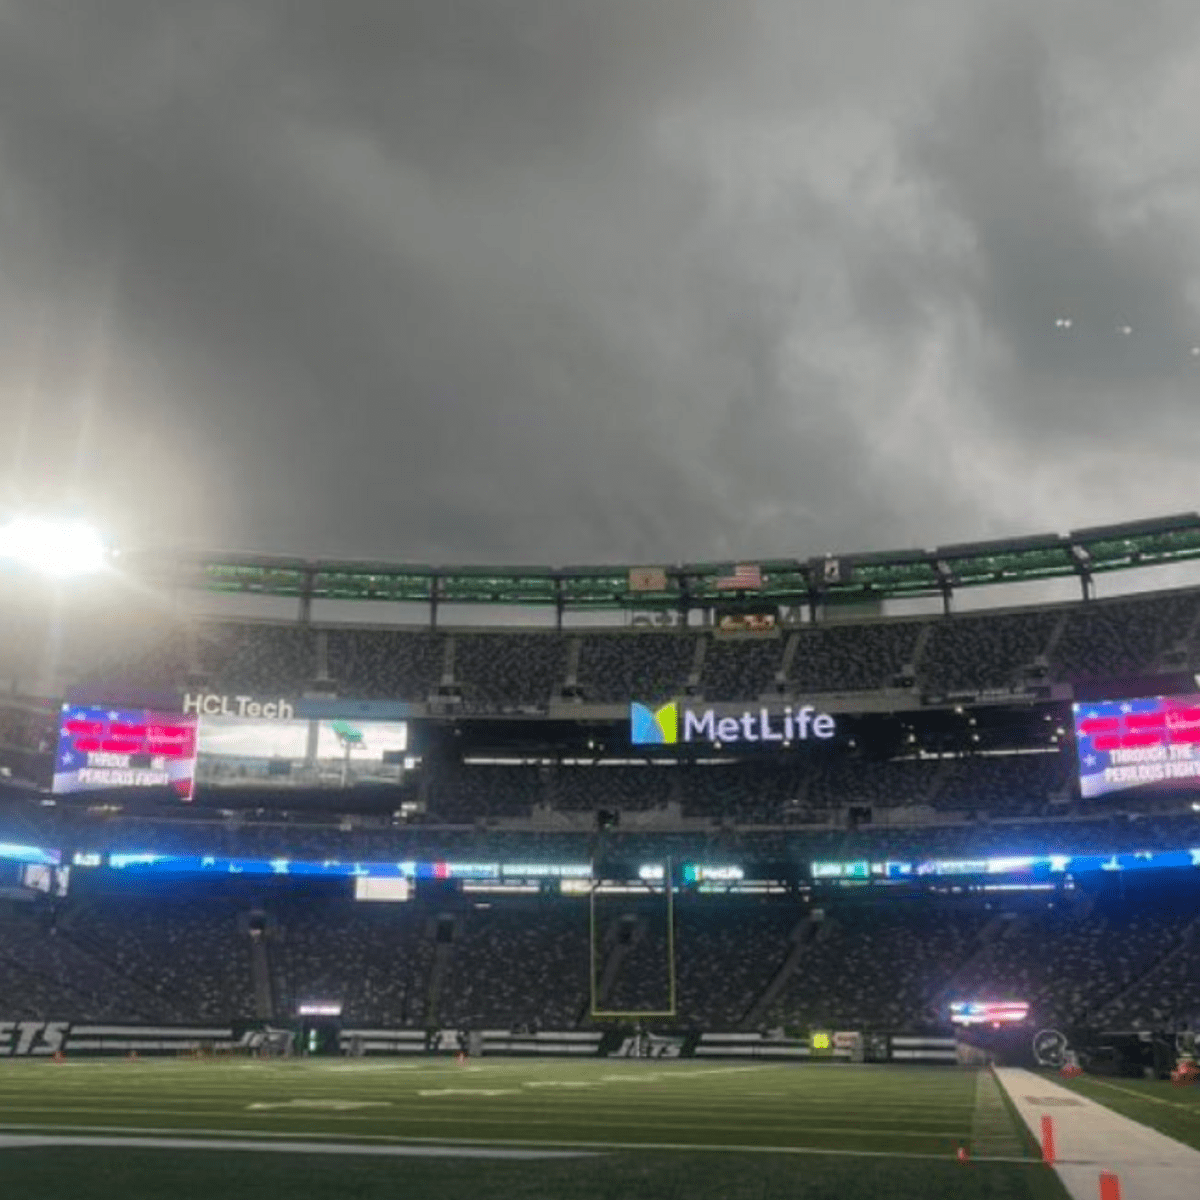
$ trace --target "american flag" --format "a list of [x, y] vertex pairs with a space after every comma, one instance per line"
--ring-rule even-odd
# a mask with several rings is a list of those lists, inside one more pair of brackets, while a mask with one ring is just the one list
[[660, 567], [634, 567], [629, 570], [629, 590], [634, 591], [640, 591], [659, 592], [666, 591], [668, 586], [666, 571]]
[[757, 590], [763, 586], [763, 576], [759, 566], [751, 564], [737, 564], [731, 575], [718, 577], [715, 587], [721, 590]]
[[158, 771], [169, 778], [171, 787], [184, 799], [190, 798], [196, 753], [197, 722], [195, 716], [116, 706], [109, 708], [63, 704], [62, 708], [54, 774], [53, 790], [57, 793], [89, 790], [106, 786], [102, 783], [91, 783], [79, 773], [89, 767], [91, 755], [96, 753], [126, 761], [129, 769], [151, 769], [151, 762], [159, 762]]
[[1028, 1017], [1029, 1003], [1021, 1001], [986, 1001], [964, 1002], [959, 1001], [951, 1004], [951, 1020], [953, 1024], [967, 1025], [989, 1023], [995, 1024], [1021, 1022]]
[[[1128, 756], [1133, 760], [1187, 762], [1194, 754], [1200, 763], [1200, 696], [1188, 695], [1075, 704], [1074, 709], [1076, 739], [1082, 796], [1089, 799], [1111, 791], [1156, 782], [1148, 771], [1145, 779], [1132, 778], [1110, 779], [1105, 773], [1113, 764], [1112, 751], [1150, 751], [1143, 756]], [[1176, 767], [1180, 780], [1187, 786], [1182, 769]], [[1153, 754], [1154, 748], [1161, 748], [1159, 758]], [[1190, 749], [1172, 751], [1170, 747], [1186, 747]]]

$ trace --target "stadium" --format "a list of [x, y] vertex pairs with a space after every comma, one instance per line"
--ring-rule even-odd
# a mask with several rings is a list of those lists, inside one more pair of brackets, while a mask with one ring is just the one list
[[[1034, 1118], [1110, 1111], [1200, 1148], [1200, 1089], [1192, 1084], [1200, 993], [1200, 588], [1154, 584], [1200, 558], [1200, 515], [1004, 541], [796, 560], [568, 568], [429, 567], [208, 555], [114, 558], [98, 575], [47, 583], [10, 564], [0, 706], [0, 1096], [0, 1136], [30, 1153], [5, 1160], [13, 1186], [50, 1187], [87, 1170], [96, 1195], [190, 1192], [384, 1195], [400, 1179], [415, 1193], [485, 1196], [1062, 1195]], [[1008, 1071], [1039, 1072], [1042, 1111], [1009, 1082]]]

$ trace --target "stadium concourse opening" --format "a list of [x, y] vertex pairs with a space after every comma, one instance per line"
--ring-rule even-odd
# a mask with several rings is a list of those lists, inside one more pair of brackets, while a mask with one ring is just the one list
[[[299, 618], [170, 617], [106, 600], [111, 573], [87, 584], [88, 603], [51, 612], [38, 581], [24, 578], [2, 600], [16, 634], [0, 647], [11, 688], [0, 699], [0, 1157], [8, 1185], [43, 1189], [65, 1169], [122, 1194], [145, 1194], [152, 1177], [233, 1196], [291, 1184], [307, 1195], [334, 1195], [350, 1174], [372, 1195], [402, 1167], [411, 1187], [447, 1194], [736, 1196], [745, 1179], [786, 1196], [799, 1176], [838, 1194], [1047, 1196], [1057, 1188], [1021, 1105], [1073, 1112], [1072, 1097], [1196, 1145], [1195, 1031], [1200, 1024], [1199, 590], [1184, 588], [944, 614], [943, 597], [972, 583], [1070, 569], [1089, 578], [1145, 555], [1176, 563], [1200, 547], [1195, 521], [1181, 519], [1052, 539], [810, 563], [523, 573], [232, 560], [122, 563], [121, 571], [226, 590], [252, 586], [299, 603]], [[546, 627], [458, 625], [432, 619], [449, 597], [547, 606]], [[333, 593], [427, 604], [420, 624], [370, 625], [321, 615]], [[862, 600], [873, 587], [894, 599], [932, 594], [932, 610], [839, 617], [838, 597]], [[669, 624], [618, 625], [643, 600]], [[613, 624], [570, 625], [575, 605], [609, 613]], [[1006, 1092], [992, 1067], [1038, 1073]], [[745, 601], [754, 621], [720, 621]]]

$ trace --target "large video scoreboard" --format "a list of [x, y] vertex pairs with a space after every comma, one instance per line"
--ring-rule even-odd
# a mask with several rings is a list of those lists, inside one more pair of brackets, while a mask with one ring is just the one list
[[1087, 799], [1129, 789], [1184, 790], [1200, 788], [1200, 695], [1194, 694], [1076, 703], [1073, 710], [1081, 795]]
[[189, 715], [113, 706], [84, 706], [63, 704], [52, 787], [55, 793], [73, 793], [125, 787], [170, 787], [183, 799], [191, 799], [197, 759], [197, 718]]
[[171, 709], [68, 702], [62, 705], [52, 791], [63, 794], [121, 789], [171, 788], [182, 800], [191, 800], [197, 781], [214, 787], [255, 785], [345, 788], [362, 784], [399, 783], [409, 759], [409, 723], [396, 717], [403, 706], [379, 702], [308, 699], [257, 700], [248, 696], [182, 695]]

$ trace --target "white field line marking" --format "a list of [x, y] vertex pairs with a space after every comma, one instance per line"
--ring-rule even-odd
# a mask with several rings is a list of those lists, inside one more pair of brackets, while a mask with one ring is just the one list
[[[394, 1073], [447, 1073], [451, 1071], [460, 1072], [471, 1069], [451, 1062], [438, 1062], [399, 1060], [356, 1063], [351, 1064], [342, 1062], [297, 1064], [292, 1066], [265, 1066], [266, 1070], [273, 1071], [283, 1076], [294, 1077], [298, 1075], [384, 1075]], [[241, 1069], [250, 1071], [264, 1068], [251, 1066]]]
[[[399, 1119], [418, 1124], [460, 1124], [467, 1121], [473, 1124], [504, 1125], [562, 1125], [567, 1119], [560, 1113], [544, 1118], [523, 1113], [512, 1115], [496, 1116], [475, 1112], [453, 1112], [442, 1115], [432, 1115], [426, 1112], [399, 1113], [394, 1110], [386, 1114], [321, 1113], [321, 1119], [328, 1122], [375, 1122], [381, 1119]], [[755, 1129], [773, 1129], [796, 1135], [832, 1133], [850, 1137], [875, 1138], [882, 1136], [901, 1138], [963, 1137], [964, 1130], [922, 1130], [877, 1128], [867, 1129], [842, 1126], [798, 1125], [776, 1122], [758, 1122]], [[65, 1106], [54, 1108], [28, 1106], [27, 1112], [59, 1112], [145, 1114], [154, 1113], [163, 1116], [164, 1107], [130, 1109], [105, 1106]], [[575, 1124], [592, 1126], [603, 1125], [621, 1128], [640, 1124], [640, 1114], [630, 1113], [627, 1119], [598, 1122], [584, 1110]], [[659, 1128], [696, 1129], [700, 1123], [728, 1129], [728, 1122], [691, 1120], [684, 1121], [655, 1120]], [[312, 1120], [313, 1113], [277, 1110], [263, 1116], [275, 1120]], [[194, 1114], [194, 1109], [177, 1109], [180, 1115]], [[191, 1132], [188, 1126], [182, 1125], [173, 1132]], [[59, 1129], [73, 1126], [52, 1126]]]
[[[738, 1094], [733, 1096], [670, 1096], [643, 1090], [616, 1089], [582, 1081], [525, 1081], [520, 1087], [504, 1088], [436, 1088], [339, 1092], [315, 1095], [308, 1087], [308, 1098], [330, 1103], [386, 1104], [402, 1110], [416, 1105], [427, 1094], [441, 1092], [450, 1095], [477, 1096], [484, 1108], [490, 1092], [519, 1097], [511, 1101], [524, 1113], [554, 1103], [570, 1111], [580, 1107], [599, 1113], [611, 1111], [693, 1115], [700, 1117], [709, 1112], [728, 1113], [731, 1104], [739, 1104], [758, 1115], [783, 1103], [792, 1116], [824, 1116], [834, 1107], [829, 1100], [779, 1093]], [[80, 1097], [77, 1093], [0, 1098], [0, 1118], [30, 1111], [70, 1111], [81, 1106], [141, 1109], [148, 1101], [143, 1089]], [[273, 1102], [293, 1089], [259, 1087], [231, 1092], [190, 1093], [186, 1096], [165, 1097], [161, 1102], [164, 1111], [203, 1111], [239, 1108], [262, 1101], [264, 1090]], [[969, 1121], [972, 1109], [964, 1104], [936, 1107], [904, 1106], [904, 1124]], [[852, 1115], [867, 1123], [898, 1121], [896, 1103], [855, 1107]]]
[[482, 1089], [460, 1088], [446, 1088], [444, 1089], [421, 1089], [416, 1094], [421, 1097], [466, 1096], [475, 1096], [492, 1097], [506, 1095], [517, 1095], [521, 1093], [516, 1089]]
[[[436, 1088], [315, 1097], [326, 1103], [386, 1104], [401, 1110], [417, 1104], [418, 1099], [435, 1094], [489, 1097], [493, 1094], [520, 1096], [521, 1112], [535, 1111], [547, 1105], [578, 1107], [584, 1112], [631, 1111], [650, 1113], [662, 1111], [700, 1117], [709, 1111], [728, 1113], [731, 1099], [744, 1100], [743, 1096], [674, 1097], [639, 1092], [632, 1096], [593, 1090], [590, 1085], [552, 1086], [558, 1089], [552, 1098], [542, 1090], [549, 1085], [530, 1082], [525, 1090], [513, 1088]], [[107, 1093], [102, 1097], [36, 1097], [42, 1103], [32, 1104], [29, 1098], [21, 1097], [10, 1107], [0, 1103], [0, 1115], [33, 1111], [88, 1111], [105, 1106], [116, 1111], [124, 1101], [145, 1101], [144, 1091], [125, 1093]], [[897, 1117], [895, 1104], [859, 1108], [855, 1114], [868, 1121], [888, 1124], [902, 1119], [904, 1124], [968, 1120], [971, 1112], [970, 1106], [944, 1106], [937, 1108], [905, 1108], [903, 1118]], [[163, 1111], [186, 1111], [240, 1107], [261, 1100], [261, 1088], [222, 1094], [191, 1095], [166, 1099], [159, 1104]], [[788, 1112], [795, 1115], [819, 1115], [829, 1112], [830, 1102], [814, 1098], [790, 1097]], [[752, 1106], [756, 1110], [777, 1106], [758, 1103]], [[140, 1111], [139, 1104], [125, 1106], [127, 1111]]]
[[[451, 1088], [392, 1093], [389, 1100], [316, 1099], [304, 1107], [338, 1109], [386, 1105], [398, 1119], [427, 1109], [417, 1101], [429, 1098], [518, 1096], [520, 1108], [511, 1120], [529, 1119], [547, 1109], [564, 1116], [602, 1117], [609, 1113], [656, 1119], [660, 1112], [704, 1122], [715, 1112], [718, 1121], [729, 1116], [731, 1097], [679, 1100], [640, 1093], [631, 1098], [605, 1097], [587, 1085], [558, 1088], [552, 1096], [545, 1093], [544, 1086], [533, 1082], [525, 1086], [532, 1090]], [[246, 1108], [301, 1107], [291, 1102], [262, 1102], [251, 1092], [224, 1097], [190, 1096], [160, 1103], [156, 1110], [120, 1103], [126, 1096], [98, 1096], [94, 1103], [30, 1103], [23, 1101], [9, 1109], [0, 1106], [0, 1117], [31, 1112], [136, 1112], [155, 1111], [184, 1114]], [[856, 1111], [858, 1121], [885, 1129], [898, 1123], [907, 1129], [917, 1125], [969, 1122], [970, 1110], [964, 1107], [916, 1111], [906, 1109], [903, 1116], [897, 1116], [895, 1107]], [[830, 1110], [827, 1103], [792, 1100], [786, 1112], [793, 1117], [824, 1115]], [[778, 1111], [778, 1105], [761, 1103], [751, 1107], [757, 1113], [770, 1109], [766, 1116]], [[484, 1106], [484, 1115], [496, 1106]], [[144, 1099], [140, 1093], [128, 1098]]]
[[722, 1075], [769, 1069], [769, 1065], [761, 1065], [738, 1067], [727, 1067], [696, 1069], [690, 1069], [682, 1073], [676, 1073], [670, 1070], [664, 1070], [661, 1064], [651, 1070], [639, 1071], [635, 1074], [605, 1075], [600, 1077], [602, 1082], [654, 1082], [674, 1078], [681, 1081], [680, 1085], [684, 1087], [684, 1081], [689, 1081], [697, 1076]]
[[[695, 1075], [731, 1075], [735, 1073], [739, 1074], [748, 1070], [762, 1070], [779, 1069], [779, 1063], [763, 1062], [751, 1067], [707, 1067], [685, 1068], [682, 1073], [689, 1079], [695, 1079]], [[656, 1069], [661, 1070], [661, 1062]], [[669, 1060], [673, 1062], [678, 1060]]]
[[[616, 1076], [613, 1084], [600, 1087], [606, 1077], [578, 1077], [529, 1079], [500, 1076], [466, 1080], [454, 1077], [418, 1078], [407, 1075], [388, 1081], [353, 1082], [343, 1079], [297, 1078], [285, 1081], [275, 1079], [241, 1080], [231, 1084], [208, 1080], [188, 1086], [186, 1096], [201, 1103], [226, 1097], [236, 1100], [261, 1098], [263, 1091], [293, 1093], [300, 1090], [314, 1097], [388, 1099], [415, 1094], [419, 1089], [444, 1086], [473, 1088], [564, 1087], [584, 1085], [601, 1090], [596, 1099], [613, 1103], [630, 1100], [629, 1090], [618, 1086], [627, 1079]], [[638, 1100], [650, 1103], [727, 1103], [731, 1097], [743, 1098], [759, 1095], [786, 1095], [797, 1105], [851, 1105], [857, 1110], [895, 1111], [898, 1100], [904, 1100], [905, 1111], [934, 1113], [969, 1112], [974, 1108], [971, 1098], [945, 1098], [935, 1102], [888, 1094], [863, 1097], [839, 1097], [786, 1087], [760, 1088], [753, 1091], [723, 1087], [675, 1088], [659, 1082], [658, 1087], [638, 1089]], [[0, 1105], [31, 1100], [79, 1099], [79, 1086], [61, 1088], [0, 1090]], [[115, 1085], [102, 1087], [105, 1098], [129, 1096], [146, 1099], [146, 1082], [123, 1080]], [[633, 1077], [632, 1082], [642, 1083], [655, 1081]]]
[[[889, 1158], [952, 1161], [951, 1154], [836, 1149], [809, 1147], [695, 1143], [589, 1142], [563, 1140], [418, 1138], [393, 1135], [353, 1135], [354, 1141], [348, 1142], [343, 1139], [314, 1143], [319, 1144], [352, 1145], [357, 1141], [440, 1146], [513, 1147], [683, 1152], [689, 1154], [697, 1152], [836, 1156], [863, 1158]], [[26, 1134], [31, 1130], [60, 1130], [66, 1128], [77, 1134], [165, 1135], [169, 1139], [178, 1134], [179, 1130], [114, 1126], [67, 1127], [54, 1125], [0, 1125], [0, 1130]], [[186, 1132], [203, 1144], [210, 1138], [242, 1139], [242, 1130], [191, 1129]], [[256, 1131], [252, 1136], [256, 1139], [279, 1139], [282, 1145], [294, 1144], [297, 1139], [322, 1138], [322, 1134], [300, 1134]], [[1010, 1162], [1041, 1166], [1040, 1160], [1027, 1157], [981, 1157], [972, 1159], [977, 1162]], [[98, 1137], [97, 1144], [105, 1144], [110, 1139]]]
[[385, 1146], [322, 1142], [268, 1142], [245, 1140], [135, 1137], [107, 1137], [68, 1135], [0, 1135], [0, 1150], [52, 1147], [111, 1147], [168, 1150], [229, 1150], [276, 1153], [403, 1157], [447, 1157], [522, 1160], [558, 1159], [599, 1156], [596, 1151], [551, 1149], [451, 1146]]
[[1110, 1088], [1136, 1099], [1184, 1110], [1195, 1116], [1200, 1117], [1200, 1105], [1195, 1105], [1166, 1100], [1159, 1097], [1147, 1095], [1136, 1090], [1095, 1079], [1088, 1079], [1089, 1084], [1097, 1086]]
[[306, 1099], [294, 1099], [284, 1102], [255, 1102], [246, 1106], [250, 1110], [274, 1110], [288, 1108], [314, 1110], [344, 1111], [374, 1107], [390, 1107], [387, 1101], [361, 1101]]
[[[398, 1092], [312, 1094], [305, 1097], [330, 1107], [387, 1105], [398, 1114], [420, 1108], [422, 1100], [437, 1095], [460, 1098], [465, 1112], [494, 1110], [493, 1095], [514, 1106], [515, 1119], [549, 1109], [569, 1115], [640, 1114], [649, 1120], [676, 1115], [701, 1121], [710, 1116], [725, 1116], [738, 1105], [757, 1118], [779, 1115], [781, 1105], [792, 1120], [820, 1120], [836, 1111], [860, 1126], [943, 1127], [972, 1124], [971, 1108], [923, 1109], [874, 1108], [853, 1110], [778, 1093], [760, 1093], [753, 1097], [735, 1096], [676, 1099], [638, 1091], [611, 1091], [604, 1087], [581, 1084], [546, 1085], [531, 1081], [519, 1088], [428, 1087]], [[0, 1104], [0, 1120], [22, 1117], [27, 1112], [65, 1112], [98, 1110], [137, 1111], [145, 1109], [149, 1099], [142, 1093], [108, 1093], [98, 1096], [30, 1097]], [[195, 1115], [244, 1108], [252, 1104], [281, 1103], [288, 1090], [254, 1087], [253, 1091], [211, 1096], [165, 1097], [157, 1103], [161, 1111]]]

